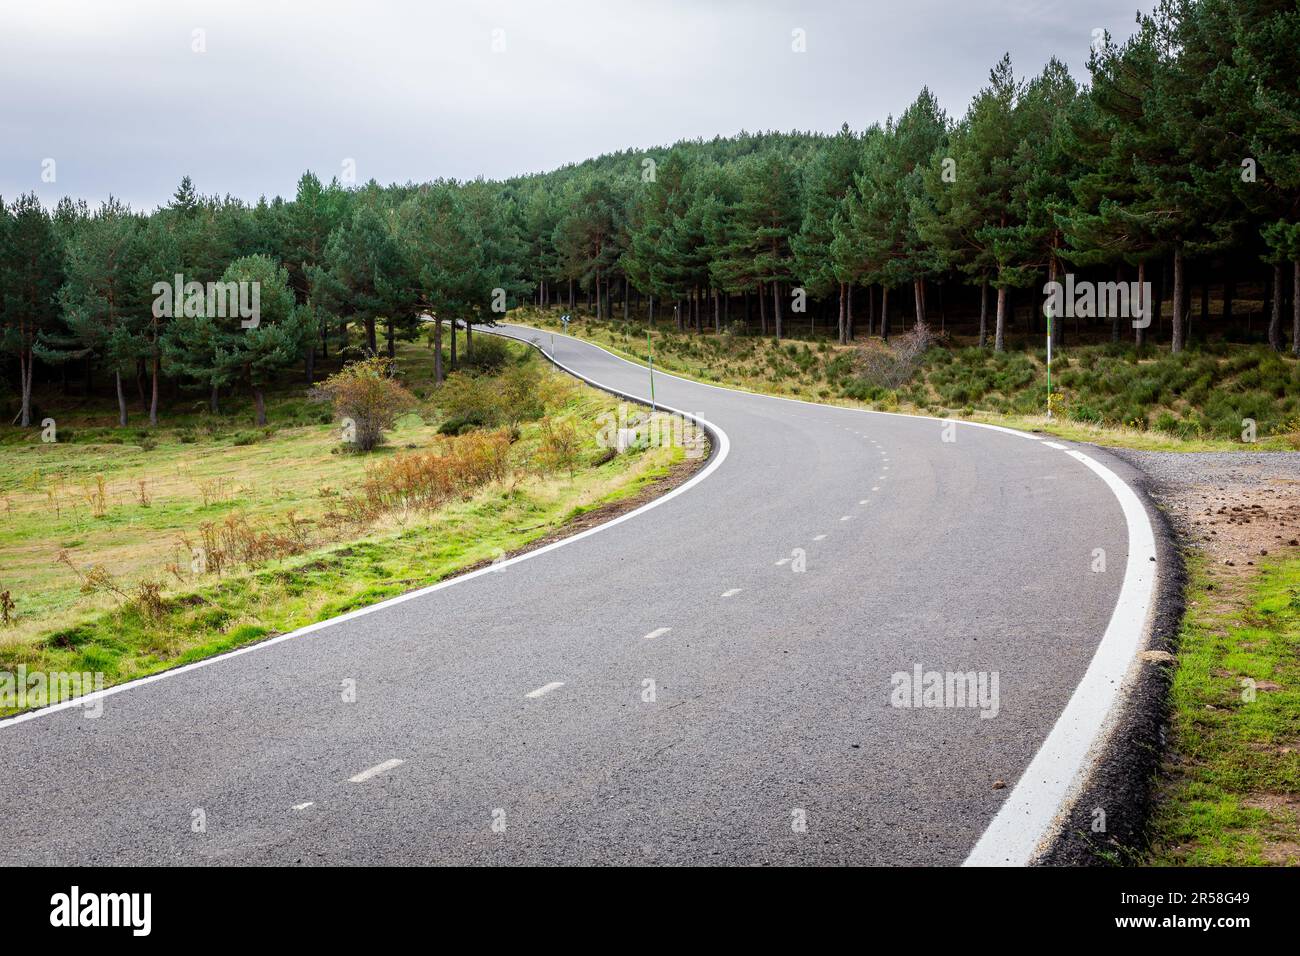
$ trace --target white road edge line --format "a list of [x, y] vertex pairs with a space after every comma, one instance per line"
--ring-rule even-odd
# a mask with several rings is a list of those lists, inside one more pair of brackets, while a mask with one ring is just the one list
[[395, 768], [403, 764], [404, 759], [393, 758], [365, 770], [349, 778], [349, 782], [356, 783], [361, 783]]
[[[88, 694], [0, 720], [0, 729], [76, 707], [81, 707], [123, 692], [262, 650], [293, 639], [374, 613], [486, 574], [493, 573], [587, 538], [652, 510], [686, 492], [712, 475], [729, 456], [730, 439], [724, 430], [699, 416], [659, 403], [657, 408], [699, 423], [712, 432], [717, 439], [712, 458], [704, 468], [684, 483], [639, 507], [586, 530], [531, 551], [390, 599], [216, 656], [184, 665]], [[632, 396], [582, 375], [556, 361], [535, 343], [513, 336], [502, 335], [533, 346], [553, 363], [567, 373], [593, 386], [641, 402]]]
[[1117, 497], [1127, 525], [1129, 553], [1122, 587], [1109, 624], [1085, 673], [1046, 739], [965, 861], [965, 866], [1019, 866], [1031, 864], [1054, 834], [1060, 816], [1074, 802], [1116, 716], [1114, 710], [1129, 677], [1136, 673], [1136, 656], [1142, 644], [1153, 605], [1157, 568], [1154, 533], [1145, 508], [1135, 492], [1107, 467], [1076, 450], [1065, 451], [1097, 474]]
[[644, 635], [643, 640], [653, 640], [671, 631], [672, 627], [660, 627]]
[[552, 682], [527, 693], [525, 698], [534, 699], [539, 698], [561, 687], [565, 686], [564, 682]]

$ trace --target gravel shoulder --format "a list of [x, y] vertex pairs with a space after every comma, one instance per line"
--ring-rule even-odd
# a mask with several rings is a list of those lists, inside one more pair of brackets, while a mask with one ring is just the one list
[[[1300, 807], [1288, 790], [1284, 765], [1295, 759], [1288, 704], [1291, 666], [1277, 656], [1288, 641], [1282, 633], [1262, 644], [1264, 631], [1239, 629], [1254, 622], [1260, 586], [1300, 553], [1300, 452], [1177, 453], [1106, 449], [1135, 470], [1169, 538], [1176, 579], [1161, 587], [1161, 611], [1136, 691], [1103, 766], [1126, 769], [1093, 786], [1071, 821], [1070, 834], [1048, 856], [1049, 863], [1287, 863], [1297, 859]], [[1124, 808], [1124, 822], [1102, 834], [1087, 831], [1086, 808], [1097, 806]], [[1242, 711], [1238, 685], [1244, 675], [1259, 677], [1260, 693], [1272, 698], [1261, 713]], [[1257, 643], [1240, 643], [1249, 632]]]

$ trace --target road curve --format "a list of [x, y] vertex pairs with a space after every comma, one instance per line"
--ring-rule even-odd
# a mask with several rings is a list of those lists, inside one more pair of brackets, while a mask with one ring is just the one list
[[[709, 421], [729, 439], [728, 456], [693, 486], [621, 522], [490, 573], [476, 575], [105, 697], [97, 720], [75, 706], [0, 725], [0, 751], [9, 770], [0, 780], [0, 863], [195, 864], [785, 863], [962, 864], [1008, 800], [1001, 830], [1017, 830], [1019, 781], [1046, 740], [1083, 733], [1061, 716], [1089, 707], [1117, 608], [1133, 601], [1130, 532], [1118, 489], [1066, 448], [999, 430], [781, 400], [655, 375], [656, 399]], [[997, 675], [996, 716], [978, 706], [893, 707], [895, 677], [917, 669]], [[635, 395], [648, 395], [648, 371], [578, 339], [504, 325], [498, 331], [536, 342], [559, 363], [600, 384]], [[343, 682], [355, 681], [356, 701], [343, 701]]]

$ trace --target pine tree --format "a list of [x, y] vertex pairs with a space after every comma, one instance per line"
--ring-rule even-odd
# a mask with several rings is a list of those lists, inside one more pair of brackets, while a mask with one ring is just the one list
[[839, 305], [838, 340], [844, 344], [852, 338], [848, 305], [848, 289], [857, 277], [839, 269], [830, 249], [835, 238], [834, 222], [854, 184], [854, 177], [858, 170], [861, 154], [860, 142], [845, 123], [839, 132], [809, 163], [805, 177], [803, 196], [804, 200], [800, 230], [792, 240], [797, 272], [810, 296], [824, 297], [836, 292]]
[[122, 374], [132, 374], [136, 364], [148, 356], [147, 314], [143, 297], [139, 295], [143, 249], [140, 223], [125, 205], [110, 197], [93, 216], [81, 223], [66, 243], [66, 281], [58, 295], [67, 334], [44, 334], [35, 351], [43, 361], [54, 363], [72, 360], [98, 358], [113, 372], [121, 428], [129, 422]]
[[32, 392], [36, 358], [34, 350], [42, 334], [55, 330], [58, 314], [57, 295], [63, 279], [62, 251], [50, 217], [33, 192], [19, 197], [10, 207], [0, 241], [0, 296], [4, 297], [0, 330], [0, 350], [15, 356], [19, 362], [20, 385], [20, 409], [17, 419], [23, 428], [31, 425]]

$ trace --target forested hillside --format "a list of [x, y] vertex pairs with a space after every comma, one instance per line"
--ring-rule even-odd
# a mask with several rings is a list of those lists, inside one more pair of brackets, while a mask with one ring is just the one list
[[[587, 309], [600, 318], [674, 323], [681, 330], [751, 332], [777, 337], [821, 331], [845, 342], [898, 331], [922, 316], [956, 337], [1000, 352], [1042, 328], [1042, 285], [1052, 279], [1152, 283], [1149, 328], [1122, 315], [1077, 314], [1053, 325], [1057, 345], [1114, 340], [1179, 352], [1205, 338], [1254, 339], [1300, 354], [1300, 84], [1295, 67], [1300, 14], [1292, 0], [1162, 0], [1128, 40], [1099, 40], [1087, 61], [1091, 82], [1081, 87], [1057, 59], [1024, 75], [1004, 56], [964, 113], [949, 113], [926, 88], [895, 118], [833, 135], [761, 133], [626, 151], [514, 180], [352, 186], [305, 173], [294, 197], [247, 202], [201, 195], [187, 177], [167, 205], [148, 214], [109, 200], [96, 210], [70, 198], [47, 210], [31, 193], [0, 204], [0, 324], [3, 330], [5, 424], [35, 425], [67, 396], [112, 393], [122, 428], [136, 415], [155, 424], [168, 405], [206, 401], [214, 411], [234, 392], [251, 398], [260, 425], [268, 386], [312, 381], [342, 358], [395, 352], [397, 342], [423, 337], [427, 313], [462, 322], [491, 322], [518, 305]], [[187, 283], [257, 286], [261, 310], [251, 324], [212, 309], [212, 294]], [[444, 377], [443, 326], [434, 323], [434, 381]], [[160, 310], [157, 283], [182, 283], [174, 308]], [[459, 348], [474, 348], [468, 329]]]

